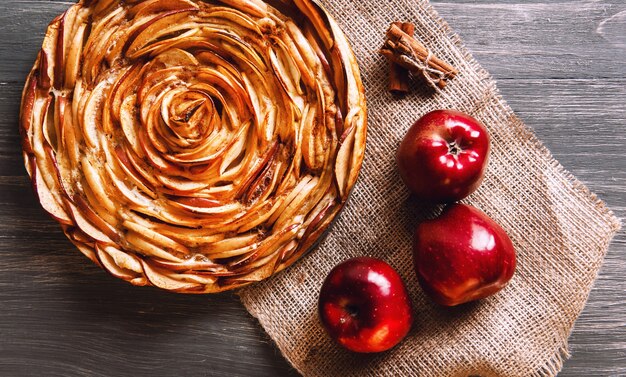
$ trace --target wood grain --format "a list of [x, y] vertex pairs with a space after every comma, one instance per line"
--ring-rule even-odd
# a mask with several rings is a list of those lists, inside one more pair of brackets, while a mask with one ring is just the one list
[[[0, 152], [0, 376], [78, 375], [87, 376], [175, 375], [204, 376], [296, 376], [234, 294], [207, 296], [176, 295], [149, 288], [136, 288], [112, 278], [81, 256], [37, 204], [22, 166], [17, 120], [22, 83], [36, 55], [47, 23], [73, 3], [68, 1], [24, 0], [2, 0], [0, 10]], [[525, 1], [485, 0], [481, 1], [433, 1], [434, 6], [462, 38], [481, 64], [495, 77], [502, 94], [519, 116], [529, 125], [563, 165], [603, 199], [623, 219], [626, 215], [626, 33], [626, 4], [622, 1]], [[626, 279], [623, 275], [626, 257], [626, 231], [621, 231], [614, 240], [588, 303], [570, 337], [571, 359], [567, 361], [561, 376], [626, 376]]]

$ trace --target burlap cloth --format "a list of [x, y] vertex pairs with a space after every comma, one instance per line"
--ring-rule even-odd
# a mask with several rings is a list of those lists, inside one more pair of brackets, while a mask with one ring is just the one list
[[[360, 178], [346, 207], [323, 242], [290, 269], [240, 292], [243, 303], [258, 320], [289, 362], [304, 375], [353, 376], [555, 376], [568, 354], [567, 340], [576, 319], [583, 308], [612, 237], [619, 228], [619, 222], [602, 203], [556, 161], [499, 95], [493, 79], [476, 62], [427, 1], [393, 0], [378, 1], [350, 0], [323, 1], [323, 4], [347, 34], [359, 62], [367, 95], [369, 116], [367, 151]], [[518, 268], [510, 284], [499, 294], [475, 304], [453, 309], [438, 307], [426, 298], [417, 284], [411, 261], [411, 242], [413, 229], [419, 220], [437, 213], [438, 208], [419, 204], [411, 198], [399, 178], [394, 161], [396, 149], [407, 128], [421, 115], [436, 108], [455, 108], [475, 116], [487, 126], [492, 137], [492, 154], [485, 180], [480, 189], [466, 200], [484, 211], [504, 227], [513, 241], [518, 255]], [[317, 297], [323, 280], [332, 267], [348, 257], [368, 255], [384, 259], [397, 269], [407, 283], [413, 300], [416, 321], [408, 337], [394, 349], [378, 355], [355, 355], [332, 343], [319, 323], [317, 312]], [[377, 53], [389, 23], [397, 19], [415, 22], [415, 33], [436, 55], [453, 64], [461, 72], [443, 91], [432, 92], [415, 86], [413, 93], [403, 100], [394, 99], [387, 91], [388, 63]]]

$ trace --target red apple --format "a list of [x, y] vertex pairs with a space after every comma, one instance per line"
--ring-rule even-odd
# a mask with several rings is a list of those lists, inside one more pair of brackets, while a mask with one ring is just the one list
[[413, 319], [410, 299], [402, 279], [390, 265], [379, 259], [368, 257], [356, 257], [343, 262], [332, 269], [323, 284], [319, 298], [319, 314], [321, 321], [331, 338], [351, 351], [366, 353], [386, 351], [399, 343], [407, 334], [412, 324]]
[[482, 124], [469, 115], [453, 110], [437, 110], [426, 114], [410, 127], [399, 147], [397, 154], [397, 162], [401, 178], [411, 191], [419, 198], [423, 200], [437, 202], [451, 202], [459, 200], [467, 196], [477, 189], [483, 178], [488, 159], [489, 149], [489, 139], [488, 132]]
[[413, 248], [415, 269], [420, 284], [426, 293], [437, 303], [447, 306], [453, 306], [490, 296], [501, 290], [513, 276], [516, 264], [516, 256], [512, 242], [502, 227], [477, 208], [463, 204], [452, 204], [445, 209], [439, 217], [420, 223], [416, 230]]

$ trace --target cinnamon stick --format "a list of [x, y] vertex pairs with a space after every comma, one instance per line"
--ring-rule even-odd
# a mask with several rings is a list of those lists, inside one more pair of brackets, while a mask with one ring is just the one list
[[430, 86], [442, 88], [446, 85], [448, 80], [454, 77], [459, 72], [454, 67], [438, 58], [427, 48], [422, 43], [405, 33], [398, 25], [392, 24], [387, 31], [385, 43], [379, 52], [390, 61], [395, 63], [407, 69], [415, 75], [423, 77]]
[[[409, 92], [409, 71], [404, 67], [390, 60], [389, 91], [396, 95], [403, 95]], [[404, 32], [411, 37], [414, 35], [414, 25], [409, 22], [401, 22], [397, 21], [392, 24], [398, 27]]]

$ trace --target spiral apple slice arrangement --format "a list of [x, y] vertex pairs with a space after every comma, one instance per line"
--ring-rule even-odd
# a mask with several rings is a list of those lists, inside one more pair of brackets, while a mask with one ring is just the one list
[[[490, 141], [486, 128], [472, 116], [453, 110], [436, 110], [425, 115], [412, 125], [401, 142], [396, 157], [400, 175], [405, 184], [419, 200], [430, 203], [450, 203], [437, 218], [421, 222], [415, 231], [413, 243], [413, 258], [416, 275], [423, 290], [433, 301], [444, 306], [453, 306], [488, 297], [503, 289], [513, 276], [516, 265], [516, 255], [512, 242], [503, 228], [480, 210], [469, 205], [455, 202], [468, 196], [478, 188], [483, 179], [489, 155]], [[355, 258], [340, 264], [331, 271], [322, 287], [319, 300], [319, 315], [330, 336], [346, 348], [358, 352], [379, 352], [397, 345], [408, 333], [413, 319], [410, 302], [403, 282], [392, 268], [382, 261], [372, 258]]]
[[20, 118], [25, 164], [43, 208], [60, 222], [69, 239], [88, 257], [116, 276], [137, 285], [152, 285], [177, 292], [208, 293], [235, 288], [267, 277], [283, 269], [303, 255], [330, 224], [355, 184], [363, 156], [366, 130], [365, 99], [357, 64], [345, 37], [336, 24], [316, 3], [306, 0], [267, 3], [261, 0], [125, 0], [79, 1], [51, 23], [24, 90]]

